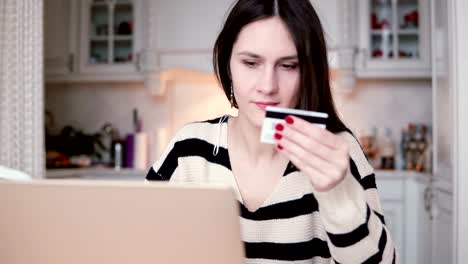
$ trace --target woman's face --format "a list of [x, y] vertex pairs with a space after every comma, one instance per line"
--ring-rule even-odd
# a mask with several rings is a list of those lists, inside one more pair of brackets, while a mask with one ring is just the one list
[[256, 21], [247, 25], [241, 30], [233, 47], [230, 63], [231, 75], [235, 98], [239, 108], [239, 117], [248, 119], [251, 123], [257, 127], [261, 127], [265, 113], [266, 106], [275, 106], [293, 108], [297, 104], [299, 91], [300, 73], [296, 48], [288, 29], [282, 20], [276, 17]]

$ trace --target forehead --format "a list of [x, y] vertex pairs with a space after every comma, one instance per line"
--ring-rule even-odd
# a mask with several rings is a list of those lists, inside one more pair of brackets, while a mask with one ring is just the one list
[[254, 53], [263, 57], [272, 58], [287, 56], [297, 55], [296, 48], [292, 36], [284, 22], [278, 17], [273, 17], [253, 22], [244, 26], [240, 32], [233, 49], [234, 52], [245, 52], [245, 51]]

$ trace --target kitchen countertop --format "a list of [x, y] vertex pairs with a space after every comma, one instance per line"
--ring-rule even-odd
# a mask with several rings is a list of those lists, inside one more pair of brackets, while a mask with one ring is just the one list
[[85, 178], [89, 176], [96, 177], [106, 177], [104, 178], [113, 177], [117, 178], [122, 177], [126, 177], [145, 178], [147, 171], [124, 168], [118, 170], [111, 168], [99, 167], [97, 168], [91, 168], [69, 169], [48, 169], [46, 172], [46, 178], [51, 179], [77, 178]]
[[[46, 171], [46, 178], [51, 179], [78, 178], [86, 178], [90, 177], [108, 179], [113, 178], [117, 179], [121, 178], [130, 179], [128, 178], [144, 179], [147, 172], [146, 170], [139, 170], [124, 168], [117, 170], [110, 168], [101, 167], [97, 168], [68, 169], [50, 169]], [[414, 171], [392, 170], [376, 170], [375, 173], [377, 180], [398, 180], [411, 179], [422, 182], [428, 182], [431, 178], [431, 174], [427, 173], [422, 173]]]

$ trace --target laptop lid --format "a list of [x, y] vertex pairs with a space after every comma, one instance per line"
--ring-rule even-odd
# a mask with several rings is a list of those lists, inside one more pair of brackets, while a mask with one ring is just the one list
[[14, 182], [0, 181], [0, 263], [19, 264], [42, 264], [63, 263], [72, 264], [111, 263], [115, 264], [132, 263], [170, 263], [239, 264], [244, 262], [244, 253], [240, 235], [238, 204], [231, 189], [227, 187], [177, 185], [170, 183], [152, 183], [44, 180], [29, 182]]

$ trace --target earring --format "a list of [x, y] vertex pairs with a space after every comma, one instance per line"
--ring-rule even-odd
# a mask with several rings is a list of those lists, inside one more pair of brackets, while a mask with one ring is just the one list
[[234, 102], [234, 98], [233, 87], [231, 84], [231, 89], [230, 98], [231, 108], [234, 108], [235, 103]]

